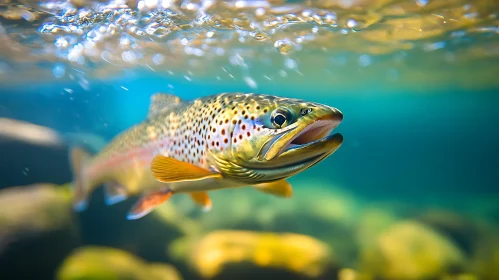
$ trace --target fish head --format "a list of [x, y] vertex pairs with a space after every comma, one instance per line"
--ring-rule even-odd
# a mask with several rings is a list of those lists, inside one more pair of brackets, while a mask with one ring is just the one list
[[226, 177], [243, 182], [254, 184], [274, 181], [290, 177], [312, 166], [329, 156], [341, 146], [343, 139], [341, 134], [331, 134], [334, 128], [339, 125], [343, 118], [343, 114], [338, 109], [322, 104], [296, 99], [282, 98], [273, 96], [248, 94], [234, 97], [231, 101], [226, 100], [227, 105], [217, 119], [214, 125], [224, 125], [223, 149], [210, 149], [209, 154], [216, 169]]

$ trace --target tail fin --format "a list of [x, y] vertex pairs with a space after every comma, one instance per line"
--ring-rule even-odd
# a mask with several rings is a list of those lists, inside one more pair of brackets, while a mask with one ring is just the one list
[[74, 179], [72, 184], [73, 186], [73, 208], [79, 212], [85, 210], [87, 206], [87, 198], [90, 186], [88, 178], [85, 173], [86, 166], [92, 156], [81, 148], [76, 147], [71, 150], [70, 155], [70, 160], [72, 167]]

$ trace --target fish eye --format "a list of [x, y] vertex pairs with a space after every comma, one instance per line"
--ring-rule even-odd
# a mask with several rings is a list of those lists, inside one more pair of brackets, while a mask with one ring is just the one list
[[285, 125], [289, 118], [288, 114], [289, 113], [283, 110], [276, 110], [272, 115], [271, 120], [273, 125], [279, 128], [281, 128]]

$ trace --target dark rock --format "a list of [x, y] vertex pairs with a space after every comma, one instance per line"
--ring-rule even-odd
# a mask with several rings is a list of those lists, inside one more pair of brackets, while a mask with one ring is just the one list
[[67, 186], [39, 185], [12, 187], [0, 191], [0, 279], [42, 279], [53, 279], [55, 270], [59, 264], [69, 252], [80, 244], [77, 225], [74, 219], [70, 205], [70, 196]]

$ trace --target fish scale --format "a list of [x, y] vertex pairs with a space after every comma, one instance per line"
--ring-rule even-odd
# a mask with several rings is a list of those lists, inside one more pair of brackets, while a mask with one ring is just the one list
[[[148, 117], [141, 123], [132, 127], [114, 138], [100, 153], [92, 157], [77, 147], [72, 153], [72, 163], [75, 176], [75, 192], [74, 201], [75, 209], [80, 210], [85, 209], [87, 197], [98, 185], [106, 184], [107, 203], [112, 204], [133, 195], [142, 193], [143, 197], [134, 208], [132, 217], [136, 218], [151, 211], [151, 204], [155, 205], [170, 196], [172, 192], [179, 193], [185, 192], [190, 193], [194, 201], [205, 206], [211, 203], [205, 192], [209, 190], [243, 186], [253, 183], [258, 186], [297, 173], [292, 169], [284, 167], [280, 169], [283, 174], [270, 174], [268, 170], [263, 173], [253, 166], [261, 166], [273, 161], [254, 162], [267, 151], [271, 151], [278, 144], [285, 148], [287, 144], [279, 139], [300, 125], [304, 127], [315, 122], [315, 118], [320, 118], [320, 113], [326, 116], [341, 115], [338, 110], [328, 106], [301, 100], [258, 94], [225, 93], [183, 102], [179, 97], [168, 94], [156, 94], [152, 96]], [[273, 122], [274, 115], [285, 109], [289, 113], [286, 124], [276, 126]], [[317, 109], [316, 113], [309, 116], [300, 115], [304, 108], [308, 110]], [[286, 184], [274, 185], [282, 189], [282, 193], [290, 193]], [[305, 168], [306, 164], [300, 163], [296, 169]], [[317, 155], [316, 160], [323, 160]], [[295, 161], [302, 161], [298, 156]]]

